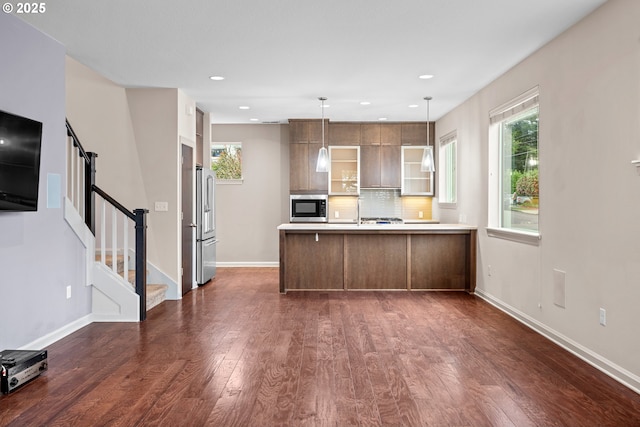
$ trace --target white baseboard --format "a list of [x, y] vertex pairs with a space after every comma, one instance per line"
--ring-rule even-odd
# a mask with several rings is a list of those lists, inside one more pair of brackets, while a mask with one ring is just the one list
[[279, 262], [217, 262], [215, 267], [279, 267]]
[[480, 289], [476, 288], [475, 294], [492, 305], [504, 312], [523, 324], [549, 339], [558, 345], [591, 365], [632, 390], [640, 394], [640, 377], [619, 366], [607, 359], [552, 329], [540, 322], [489, 294]]
[[54, 331], [20, 348], [20, 350], [40, 350], [71, 334], [88, 325], [93, 322], [93, 315], [89, 314]]

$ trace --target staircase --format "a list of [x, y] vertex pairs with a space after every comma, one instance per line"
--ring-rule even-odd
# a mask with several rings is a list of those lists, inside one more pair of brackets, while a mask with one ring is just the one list
[[65, 219], [82, 242], [86, 249], [86, 285], [92, 287], [92, 314], [95, 321], [145, 321], [147, 310], [163, 302], [166, 297], [168, 286], [164, 284], [147, 284], [148, 269], [152, 267], [155, 274], [158, 270], [147, 262], [146, 249], [146, 221], [147, 209], [129, 210], [95, 184], [97, 154], [85, 151], [67, 120], [66, 124], [69, 143], [67, 153], [68, 185], [64, 213]]
[[[146, 308], [147, 312], [156, 306], [165, 301], [168, 285], [162, 284], [146, 284]], [[116, 255], [116, 267], [115, 269], [119, 277], [125, 277], [124, 273], [125, 265], [125, 257], [122, 255]], [[126, 277], [132, 291], [135, 292], [135, 270], [128, 269]], [[105, 255], [105, 264], [108, 268], [113, 269], [113, 259], [112, 255]], [[101, 257], [98, 253], [95, 258], [95, 262], [101, 262]]]

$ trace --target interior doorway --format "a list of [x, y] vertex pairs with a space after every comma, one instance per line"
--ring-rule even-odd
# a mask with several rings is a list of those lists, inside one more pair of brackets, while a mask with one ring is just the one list
[[182, 274], [181, 280], [182, 296], [192, 289], [194, 281], [193, 273], [194, 267], [193, 259], [194, 253], [194, 235], [196, 226], [194, 220], [194, 197], [193, 199], [195, 172], [193, 158], [193, 147], [182, 143], [181, 146], [181, 206], [182, 254], [181, 260]]

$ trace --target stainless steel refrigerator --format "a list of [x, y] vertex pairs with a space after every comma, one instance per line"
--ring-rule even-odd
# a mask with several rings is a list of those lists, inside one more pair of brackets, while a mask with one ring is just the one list
[[216, 236], [215, 211], [215, 172], [197, 166], [196, 173], [196, 217], [197, 221], [196, 236], [196, 280], [199, 285], [205, 284], [215, 276], [216, 272], [216, 245], [217, 241]]

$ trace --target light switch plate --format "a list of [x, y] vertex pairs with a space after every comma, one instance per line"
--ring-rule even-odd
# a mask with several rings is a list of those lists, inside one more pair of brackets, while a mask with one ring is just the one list
[[168, 211], [168, 202], [155, 202], [155, 206], [154, 207], [155, 211], [161, 212], [165, 212]]

